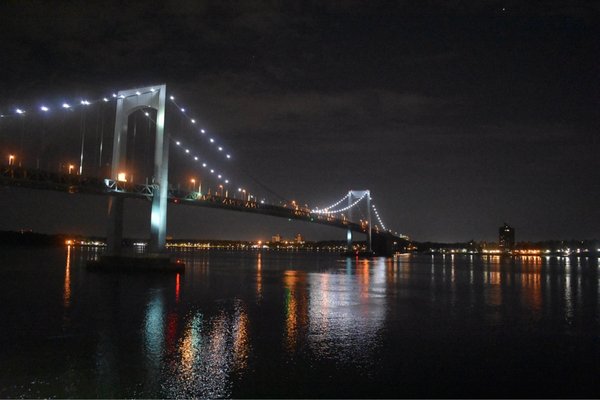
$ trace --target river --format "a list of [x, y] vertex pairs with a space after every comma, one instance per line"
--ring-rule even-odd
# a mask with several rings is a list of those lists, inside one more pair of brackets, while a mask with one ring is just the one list
[[0, 249], [0, 397], [118, 398], [313, 397], [597, 397], [600, 392], [600, 295], [598, 259], [542, 257], [511, 259], [462, 255], [417, 255], [367, 260], [347, 259], [333, 253], [195, 250], [176, 254], [187, 263], [184, 274], [87, 272], [85, 262], [98, 256], [103, 249], [91, 247], [39, 248], [4, 248]]

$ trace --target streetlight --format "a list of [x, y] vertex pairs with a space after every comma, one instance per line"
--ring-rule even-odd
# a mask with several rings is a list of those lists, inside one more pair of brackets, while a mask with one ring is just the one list
[[14, 161], [15, 157], [14, 155], [9, 155], [8, 160], [9, 160], [8, 165], [11, 166], [9, 165], [14, 165]]
[[70, 164], [68, 168], [68, 173], [71, 174], [73, 169], [76, 167], [72, 164]]
[[222, 198], [223, 194], [223, 185], [221, 184], [219, 185], [220, 191], [220, 195]]
[[191, 180], [190, 178], [191, 187], [191, 191], [194, 191], [196, 181], [193, 177]]

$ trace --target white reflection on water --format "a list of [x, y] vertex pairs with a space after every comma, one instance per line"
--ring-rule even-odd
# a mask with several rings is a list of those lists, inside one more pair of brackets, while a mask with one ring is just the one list
[[163, 373], [166, 378], [162, 386], [165, 397], [184, 398], [216, 398], [229, 397], [231, 393], [231, 372], [243, 373], [247, 367], [247, 360], [250, 352], [249, 321], [246, 311], [242, 304], [238, 301], [232, 314], [222, 310], [216, 317], [208, 318], [199, 311], [189, 315], [176, 348], [172, 353], [169, 361], [165, 366], [167, 370]]
[[357, 362], [361, 357], [368, 358], [368, 352], [378, 340], [378, 333], [385, 323], [386, 307], [386, 268], [385, 259], [379, 258], [372, 261], [358, 261], [355, 266], [355, 275], [318, 273], [312, 273], [308, 274], [309, 285], [310, 289], [308, 314], [309, 318], [308, 325], [309, 329], [308, 336], [309, 346], [319, 355], [325, 357], [334, 357], [343, 360]]
[[573, 316], [573, 300], [571, 284], [571, 265], [569, 257], [565, 257], [565, 279], [564, 288], [565, 308], [566, 308], [565, 312], [567, 320], [571, 320]]
[[150, 370], [155, 370], [159, 368], [163, 352], [165, 337], [165, 318], [164, 303], [161, 291], [155, 291], [153, 296], [150, 300], [146, 309], [146, 313], [144, 323], [144, 335], [145, 353], [148, 360], [148, 364]]

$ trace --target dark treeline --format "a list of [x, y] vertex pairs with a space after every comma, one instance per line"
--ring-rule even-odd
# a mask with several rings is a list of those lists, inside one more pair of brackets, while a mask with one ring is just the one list
[[52, 235], [32, 232], [30, 231], [0, 231], [0, 245], [10, 245], [33, 246], [55, 246], [64, 245], [67, 239], [67, 235]]

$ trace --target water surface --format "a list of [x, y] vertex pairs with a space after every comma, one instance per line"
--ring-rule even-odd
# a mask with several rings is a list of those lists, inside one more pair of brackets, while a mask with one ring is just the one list
[[206, 397], [596, 397], [600, 391], [600, 270], [597, 259], [529, 257], [516, 260], [473, 256], [406, 256], [368, 260], [346, 259], [331, 253], [191, 251], [177, 254], [187, 263], [185, 274], [124, 274], [87, 272], [84, 261], [98, 257], [99, 248], [68, 248], [57, 249], [1, 248], [0, 253], [0, 397], [142, 397], [147, 398]]

